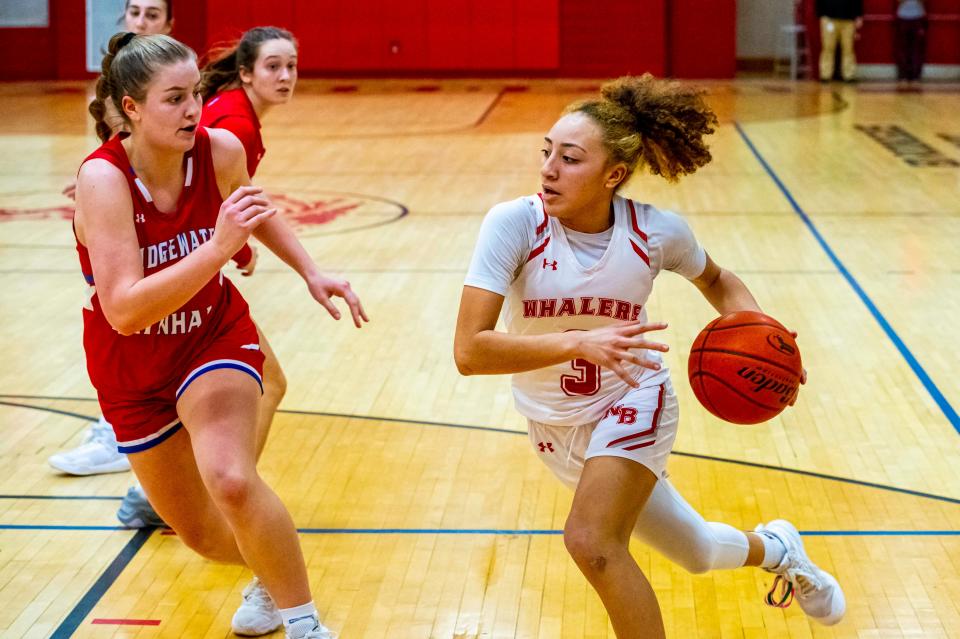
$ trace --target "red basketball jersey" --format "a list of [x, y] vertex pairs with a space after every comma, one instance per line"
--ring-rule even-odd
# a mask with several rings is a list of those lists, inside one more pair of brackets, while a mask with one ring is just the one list
[[[110, 390], [150, 392], [165, 387], [177, 379], [196, 352], [210, 343], [237, 318], [247, 316], [247, 304], [229, 281], [220, 272], [178, 310], [136, 334], [123, 336], [112, 327], [104, 316], [97, 294], [88, 249], [78, 241], [77, 246], [82, 272], [89, 286], [88, 301], [84, 307], [84, 345], [90, 379], [101, 395], [110, 394]], [[205, 129], [198, 126], [194, 147], [183, 156], [185, 183], [175, 212], [165, 213], [156, 209], [151, 196], [130, 165], [121, 137], [116, 135], [84, 160], [104, 159], [120, 169], [126, 177], [133, 204], [133, 215], [145, 277], [169, 267], [212, 238], [222, 200], [216, 180], [209, 137]]]
[[239, 88], [219, 92], [203, 106], [200, 123], [204, 127], [225, 129], [236, 135], [243, 145], [246, 153], [248, 175], [252, 178], [265, 152], [260, 132], [260, 122], [244, 89]]

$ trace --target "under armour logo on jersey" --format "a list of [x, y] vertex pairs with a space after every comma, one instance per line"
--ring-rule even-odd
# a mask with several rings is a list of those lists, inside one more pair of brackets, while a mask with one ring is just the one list
[[551, 267], [553, 271], [556, 271], [558, 262], [554, 259], [551, 263], [544, 257], [542, 267], [545, 271], [549, 267]]
[[141, 213], [137, 213], [136, 215], [135, 213], [135, 219], [136, 223], [145, 223], [145, 215]]
[[555, 452], [551, 442], [540, 442], [536, 445], [538, 445], [540, 452]]

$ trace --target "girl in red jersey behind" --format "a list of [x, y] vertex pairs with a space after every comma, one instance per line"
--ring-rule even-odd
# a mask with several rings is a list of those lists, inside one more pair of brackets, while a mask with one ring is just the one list
[[[231, 133], [200, 127], [199, 71], [193, 51], [166, 35], [138, 36], [128, 33], [112, 37], [91, 111], [104, 144], [82, 164], [78, 178], [75, 230], [82, 269], [90, 287], [84, 314], [84, 343], [89, 373], [104, 413], [155, 509], [188, 546], [207, 558], [249, 566], [254, 571], [256, 596], [245, 599], [238, 614], [254, 599], [273, 608], [273, 630], [283, 623], [288, 639], [329, 638], [314, 608], [296, 530], [284, 505], [256, 472], [256, 433], [263, 360], [257, 333], [244, 299], [220, 270], [253, 234], [303, 277], [311, 294], [337, 320], [341, 316], [330, 296], [345, 298], [356, 327], [368, 319], [348, 282], [324, 277], [257, 187], [250, 186], [242, 147]], [[108, 98], [126, 121], [130, 133], [112, 137], [103, 117]]]
[[254, 175], [265, 151], [260, 133], [262, 117], [273, 107], [287, 103], [292, 98], [297, 80], [297, 43], [291, 33], [283, 29], [268, 26], [249, 29], [233, 47], [211, 51], [210, 60], [202, 70], [202, 96], [204, 104], [201, 126], [221, 128], [232, 132], [242, 143], [246, 153], [247, 170], [250, 176]]
[[[668, 347], [648, 340], [646, 333], [667, 325], [647, 322], [646, 307], [656, 276], [670, 270], [690, 280], [719, 313], [760, 308], [740, 278], [712, 262], [680, 215], [616, 195], [638, 166], [674, 181], [712, 160], [704, 139], [718, 123], [699, 91], [648, 76], [622, 78], [603, 86], [600, 97], [571, 105], [544, 138], [541, 193], [496, 205], [484, 220], [462, 294], [454, 348], [457, 365], [462, 374], [511, 374], [517, 410], [528, 418], [529, 438], [537, 455], [563, 483], [576, 491], [563, 534], [567, 550], [602, 600], [618, 638], [664, 638], [664, 626], [654, 591], [628, 550], [631, 534], [692, 573], [757, 565], [775, 573], [780, 596], [768, 595], [769, 604], [786, 607], [795, 593], [803, 612], [824, 625], [838, 623], [845, 611], [845, 599], [836, 579], [809, 561], [799, 534], [791, 523], [778, 519], [747, 533], [721, 522], [706, 522], [671, 485], [665, 470], [680, 419], [678, 403], [660, 353]], [[506, 331], [495, 330], [502, 309]]]

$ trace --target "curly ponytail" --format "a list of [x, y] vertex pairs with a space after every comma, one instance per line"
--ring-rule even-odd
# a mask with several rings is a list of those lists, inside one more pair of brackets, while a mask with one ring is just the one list
[[145, 97], [148, 86], [159, 67], [191, 59], [196, 59], [195, 53], [187, 46], [168, 36], [162, 35], [139, 36], [129, 32], [120, 32], [111, 37], [101, 67], [101, 74], [96, 85], [96, 95], [87, 109], [96, 122], [96, 132], [101, 141], [106, 142], [113, 134], [117, 127], [108, 122], [111, 105], [123, 122], [130, 122], [121, 107], [123, 96], [129, 96], [140, 103]]
[[289, 40], [297, 48], [297, 41], [289, 31], [277, 27], [268, 26], [252, 28], [244, 33], [240, 40], [228, 45], [212, 49], [206, 56], [207, 62], [201, 71], [201, 92], [204, 103], [221, 90], [239, 83], [239, 69], [253, 70], [262, 44], [270, 40], [283, 39]]
[[705, 91], [675, 82], [657, 79], [648, 73], [640, 77], [624, 76], [601, 86], [601, 98], [576, 103], [568, 107], [564, 113], [584, 113], [597, 123], [602, 131], [603, 143], [613, 162], [624, 162], [628, 168], [628, 177], [642, 162], [651, 173], [675, 182], [683, 175], [691, 174], [711, 161], [712, 157], [704, 140], [705, 136], [713, 133], [718, 123], [717, 117], [704, 100]]

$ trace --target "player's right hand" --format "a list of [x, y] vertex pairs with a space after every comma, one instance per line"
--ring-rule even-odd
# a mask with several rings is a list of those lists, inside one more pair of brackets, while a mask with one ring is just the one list
[[576, 340], [576, 351], [579, 356], [601, 367], [611, 370], [630, 386], [636, 388], [640, 386], [624, 367], [624, 363], [629, 362], [648, 369], [657, 370], [661, 368], [660, 363], [646, 359], [633, 350], [644, 349], [665, 352], [670, 348], [665, 344], [647, 340], [643, 334], [652, 331], [661, 330], [667, 327], [666, 323], [646, 323], [640, 320], [621, 324], [604, 327], [587, 331], [571, 331], [570, 335]]
[[221, 205], [214, 233], [214, 239], [227, 255], [231, 256], [237, 253], [249, 239], [251, 233], [261, 224], [276, 214], [277, 210], [270, 207], [270, 202], [261, 195], [263, 188], [252, 186], [242, 186], [225, 199]]

